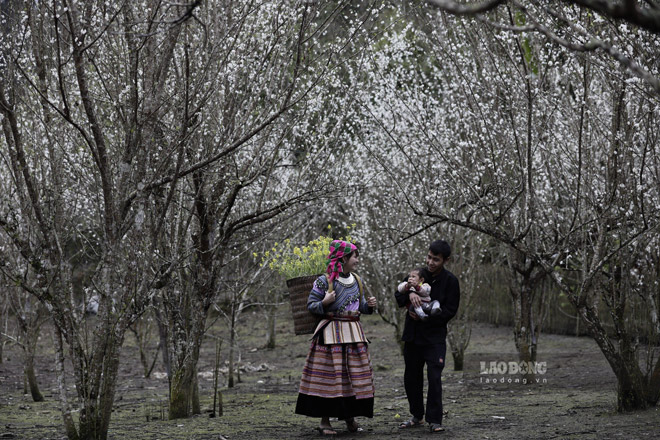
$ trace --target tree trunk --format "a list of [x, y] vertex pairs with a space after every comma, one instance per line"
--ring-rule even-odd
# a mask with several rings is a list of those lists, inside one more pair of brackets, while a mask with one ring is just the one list
[[98, 411], [95, 399], [88, 399], [83, 402], [83, 406], [80, 411], [80, 415], [78, 429], [80, 440], [101, 440], [101, 435], [98, 417], [97, 419]]
[[123, 340], [113, 340], [115, 346], [109, 349], [113, 353], [108, 355], [103, 373], [103, 384], [101, 389], [100, 402], [101, 434], [100, 439], [105, 440], [108, 434], [115, 394], [120, 360], [119, 356], [120, 348], [122, 344]]
[[[4, 333], [7, 333], [8, 317], [8, 301], [4, 301], [2, 313], [2, 317], [4, 320]], [[0, 364], [4, 363], [3, 362], [3, 350], [5, 342], [5, 338], [2, 333], [1, 331], [0, 334]]]
[[512, 276], [510, 291], [513, 303], [514, 317], [514, 339], [520, 362], [525, 366], [521, 371], [528, 383], [534, 383], [535, 376], [533, 368], [527, 368], [537, 361], [538, 336], [539, 328], [543, 313], [543, 300], [541, 299], [538, 314], [535, 314], [534, 305], [535, 292], [546, 273], [536, 264], [523, 255], [514, 251], [509, 252], [509, 265]]
[[402, 339], [402, 333], [400, 325], [395, 325], [394, 327], [395, 339], [398, 343], [401, 355], [403, 356], [404, 352], [405, 343]]
[[195, 368], [195, 373], [194, 373], [191, 387], [192, 387], [191, 391], [192, 407], [192, 414], [197, 415], [201, 414], [201, 409], [199, 391], [199, 386], [197, 373]]
[[454, 371], [463, 371], [464, 367], [464, 352], [460, 350], [452, 350], [452, 354], [454, 365]]
[[77, 429], [71, 415], [71, 410], [69, 406], [66, 391], [65, 373], [64, 364], [64, 350], [62, 336], [60, 330], [56, 325], [53, 334], [53, 340], [55, 348], [55, 364], [61, 411], [64, 425], [68, 440], [79, 440]]
[[471, 328], [470, 323], [466, 316], [461, 314], [457, 321], [453, 321], [449, 323], [447, 336], [454, 363], [454, 371], [462, 371], [464, 368], [464, 353], [468, 346], [471, 335]]
[[[107, 293], [99, 297], [99, 310], [89, 347], [85, 347], [86, 337], [84, 328], [67, 327], [69, 351], [73, 365], [76, 382], [76, 390], [80, 407], [78, 430], [79, 438], [87, 440], [106, 440], [112, 412], [118, 374], [120, 351], [128, 325], [126, 314], [120, 319], [114, 310], [113, 297]], [[105, 256], [107, 263], [101, 272], [100, 284], [105, 292], [111, 292], [123, 284], [113, 278], [114, 273], [110, 268], [118, 267], [113, 252], [108, 252]], [[70, 323], [65, 317], [63, 321]]]
[[644, 386], [644, 381], [642, 377], [638, 377], [634, 372], [630, 372], [624, 366], [617, 375], [617, 411], [622, 412], [627, 412], [649, 408], [649, 403], [646, 398], [646, 391]]
[[660, 359], [656, 359], [656, 363], [654, 368], [650, 376], [649, 383], [648, 401], [653, 405], [656, 405], [660, 399]]
[[[520, 362], [528, 365], [536, 361], [536, 342], [533, 332], [531, 314], [531, 291], [528, 278], [524, 276], [520, 285], [511, 286], [511, 293], [513, 302], [514, 316], [514, 339]], [[534, 383], [535, 375], [531, 369], [525, 369], [523, 374], [528, 383]]]
[[102, 356], [102, 361], [89, 367], [84, 371], [78, 379], [79, 383], [77, 387], [79, 400], [82, 404], [80, 415], [78, 432], [81, 439], [100, 440], [106, 440], [110, 423], [116, 387], [120, 348], [123, 341], [123, 334], [113, 334], [113, 330], [104, 323], [103, 329], [96, 328], [107, 335], [96, 342], [98, 347], [104, 346], [103, 353], [92, 357], [97, 358]]
[[29, 349], [25, 350], [25, 373], [28, 383], [30, 391], [32, 397], [34, 402], [40, 402], [45, 400], [39, 389], [34, 367], [34, 352]]
[[141, 365], [142, 363], [144, 373], [144, 377], [146, 378], [149, 370], [149, 363], [146, 356], [144, 342], [141, 337], [139, 331], [132, 328], [130, 329], [134, 334], [136, 338], [136, 342], [138, 346]]
[[171, 389], [169, 405], [169, 413], [168, 418], [171, 420], [182, 418], [186, 418], [190, 415], [193, 384], [193, 375], [195, 370], [190, 363], [174, 372], [171, 378]]
[[[594, 308], [583, 304], [577, 309], [587, 325], [594, 339], [605, 356], [617, 378], [617, 412], [627, 412], [644, 409], [657, 404], [660, 386], [660, 381], [653, 381], [653, 373], [647, 382], [639, 367], [637, 357], [627, 349], [619, 353], [613, 345]], [[654, 373], [660, 374], [660, 364], [655, 364]]]
[[[168, 419], [188, 418], [191, 414], [201, 414], [201, 408], [199, 402], [199, 396], [197, 378], [197, 371], [200, 349], [205, 329], [206, 311], [195, 307], [190, 318], [193, 325], [185, 333], [188, 339], [176, 341], [171, 341], [173, 347], [184, 346], [183, 351], [173, 356], [171, 368], [171, 385]], [[184, 337], [183, 333], [174, 331], [174, 336]]]
[[162, 305], [158, 304], [154, 309], [155, 314], [158, 327], [159, 335], [160, 345], [162, 352], [162, 358], [164, 367], [166, 372], [169, 378], [171, 372], [170, 367], [170, 352], [168, 342], [168, 329], [161, 312]]
[[230, 342], [228, 358], [228, 377], [227, 384], [228, 388], [233, 388], [235, 383], [234, 374], [234, 362], [235, 340], [235, 336], [236, 312], [234, 311], [235, 307], [232, 307], [232, 314], [230, 326]]
[[230, 339], [230, 346], [228, 358], [228, 367], [227, 388], [234, 388], [234, 354], [233, 337], [233, 333]]
[[17, 307], [16, 310], [18, 325], [21, 331], [23, 343], [21, 345], [23, 349], [24, 375], [24, 394], [27, 394], [28, 388], [34, 402], [40, 402], [45, 400], [40, 391], [35, 371], [34, 360], [42, 323], [43, 319], [39, 309], [33, 312], [27, 312], [23, 309]]
[[270, 306], [266, 308], [267, 318], [267, 336], [266, 349], [272, 349], [276, 348], [276, 326], [275, 307]]

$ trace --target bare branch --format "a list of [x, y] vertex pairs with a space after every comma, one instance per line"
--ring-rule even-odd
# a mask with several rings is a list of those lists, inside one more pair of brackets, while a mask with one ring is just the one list
[[635, 0], [621, 1], [589, 0], [565, 0], [565, 3], [575, 4], [597, 12], [608, 17], [619, 20], [623, 20], [655, 33], [660, 33], [660, 11], [657, 7], [640, 7], [640, 3]]
[[[660, 9], [655, 4], [648, 2], [647, 6], [642, 6], [637, 0], [616, 1], [596, 0], [564, 0], [564, 3], [575, 5], [597, 12], [607, 17], [617, 20], [622, 20], [626, 22], [655, 33], [660, 33]], [[503, 0], [490, 0], [481, 2], [467, 3], [459, 3], [455, 1], [447, 0], [428, 0], [428, 3], [446, 12], [456, 15], [478, 15], [492, 10], [505, 3]]]
[[444, 11], [456, 15], [474, 15], [484, 13], [496, 8], [500, 5], [504, 3], [504, 0], [489, 0], [477, 3], [459, 3], [455, 1], [445, 0], [427, 0], [431, 5], [435, 6]]

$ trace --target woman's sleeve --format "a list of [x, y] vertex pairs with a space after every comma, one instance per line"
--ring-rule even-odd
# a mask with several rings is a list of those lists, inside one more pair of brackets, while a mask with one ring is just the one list
[[312, 289], [308, 298], [307, 307], [310, 312], [314, 314], [321, 315], [325, 314], [324, 305], [323, 307], [322, 301], [328, 288], [327, 280], [325, 276], [321, 276], [315, 281]]
[[368, 293], [366, 286], [363, 285], [364, 292], [360, 292], [360, 304], [359, 309], [360, 313], [367, 314], [371, 314], [374, 312], [374, 308], [368, 306], [366, 300]]

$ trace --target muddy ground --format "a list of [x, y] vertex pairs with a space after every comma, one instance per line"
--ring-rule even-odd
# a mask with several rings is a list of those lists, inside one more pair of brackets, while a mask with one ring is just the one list
[[[547, 372], [537, 375], [540, 384], [516, 383], [520, 376], [503, 373], [481, 374], [481, 362], [514, 362], [516, 358], [511, 328], [475, 324], [466, 358], [465, 371], [454, 371], [450, 355], [444, 375], [444, 405], [449, 412], [445, 422], [446, 432], [432, 435], [424, 428], [397, 430], [398, 422], [408, 417], [407, 404], [403, 387], [403, 360], [390, 327], [375, 315], [364, 318], [365, 329], [372, 342], [370, 347], [376, 387], [375, 415], [373, 419], [358, 419], [364, 429], [363, 434], [349, 434], [342, 422], [333, 422], [339, 433], [338, 438], [374, 438], [415, 439], [437, 437], [456, 439], [620, 439], [660, 438], [660, 408], [627, 414], [615, 413], [616, 384], [614, 375], [594, 342], [590, 338], [542, 335], [538, 361], [546, 363]], [[168, 421], [166, 413], [167, 382], [159, 362], [151, 379], [142, 378], [139, 357], [132, 335], [128, 336], [123, 352], [118, 389], [109, 435], [110, 439], [224, 439], [235, 440], [320, 438], [315, 429], [319, 421], [294, 414], [298, 380], [309, 343], [306, 336], [293, 336], [287, 309], [283, 307], [279, 315], [277, 349], [263, 349], [264, 318], [256, 313], [244, 316], [245, 325], [241, 329], [241, 382], [231, 389], [226, 387], [226, 378], [222, 376], [223, 416], [214, 418], [209, 417], [213, 399], [213, 382], [214, 342], [209, 339], [203, 350], [199, 376], [203, 414], [189, 419]], [[57, 402], [50, 330], [45, 327], [37, 363], [37, 372], [46, 401], [34, 404], [29, 395], [24, 395], [20, 349], [14, 345], [6, 346], [0, 369], [0, 438], [37, 439], [64, 439]], [[211, 332], [222, 336], [222, 323], [218, 323]], [[221, 355], [226, 358], [226, 342]]]

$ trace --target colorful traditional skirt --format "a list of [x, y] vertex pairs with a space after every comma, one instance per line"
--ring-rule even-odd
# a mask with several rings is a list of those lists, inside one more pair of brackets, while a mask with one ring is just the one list
[[[373, 417], [374, 388], [373, 379], [373, 374], [366, 342], [333, 343], [325, 345], [323, 334], [317, 330], [317, 335], [313, 340], [303, 370], [295, 413], [315, 417], [336, 417], [340, 419], [347, 419], [357, 416]], [[360, 330], [357, 334], [363, 335], [360, 325]]]

